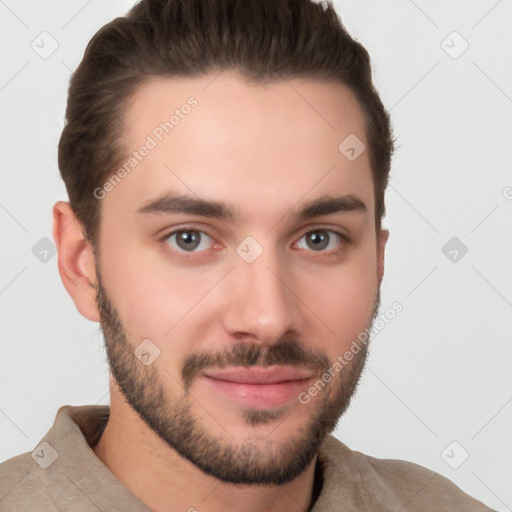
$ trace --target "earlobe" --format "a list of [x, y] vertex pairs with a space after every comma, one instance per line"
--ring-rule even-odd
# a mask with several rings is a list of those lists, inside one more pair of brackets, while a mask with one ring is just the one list
[[83, 227], [76, 217], [68, 202], [60, 201], [53, 206], [53, 235], [58, 251], [58, 267], [63, 284], [74, 302], [79, 312], [85, 317], [92, 321], [99, 322], [100, 318], [96, 300], [96, 281], [95, 258], [91, 244], [84, 235]]
[[385, 260], [385, 250], [386, 246], [389, 236], [389, 230], [381, 230], [377, 246], [377, 267], [378, 281], [380, 286], [384, 274]]

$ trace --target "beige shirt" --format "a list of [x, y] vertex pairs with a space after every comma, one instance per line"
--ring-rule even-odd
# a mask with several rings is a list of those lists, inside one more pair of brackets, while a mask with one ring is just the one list
[[[91, 448], [98, 442], [108, 419], [110, 408], [106, 406], [66, 406], [59, 409], [53, 426], [33, 451], [22, 454], [0, 464], [0, 512], [49, 511], [97, 512], [101, 511], [150, 512], [149, 508], [127, 489], [100, 460]], [[351, 450], [333, 436], [327, 436], [319, 455], [317, 497], [311, 512], [370, 511], [385, 511], [402, 512], [421, 511], [480, 512], [493, 510], [468, 495], [446, 478], [419, 465], [404, 461], [379, 459]]]

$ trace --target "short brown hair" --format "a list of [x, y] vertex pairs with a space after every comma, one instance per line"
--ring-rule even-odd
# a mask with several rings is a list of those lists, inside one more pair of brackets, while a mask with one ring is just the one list
[[123, 17], [119, 17], [102, 27], [93, 37], [87, 46], [83, 59], [71, 78], [66, 111], [66, 123], [59, 142], [58, 163], [68, 193], [71, 206], [91, 242], [95, 245], [99, 232], [100, 204], [93, 191], [108, 179], [120, 164], [126, 149], [122, 147], [123, 113], [128, 101], [142, 83], [154, 77], [193, 76], [229, 69], [236, 70], [248, 80], [259, 83], [287, 78], [311, 78], [348, 86], [357, 98], [364, 112], [375, 193], [375, 221], [378, 233], [385, 213], [384, 193], [388, 183], [393, 143], [389, 117], [373, 85], [369, 55], [363, 46], [348, 34], [331, 3], [318, 4], [310, 0], [142, 0]]

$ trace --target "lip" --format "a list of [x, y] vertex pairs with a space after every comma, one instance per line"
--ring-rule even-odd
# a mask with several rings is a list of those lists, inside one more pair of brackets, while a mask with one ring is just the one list
[[247, 408], [270, 409], [282, 406], [297, 398], [299, 394], [315, 376], [310, 370], [283, 366], [240, 368], [234, 367], [217, 370], [205, 370], [200, 376], [201, 380], [214, 389], [222, 394], [230, 401], [236, 404]]
[[203, 372], [204, 375], [213, 379], [242, 384], [273, 384], [290, 381], [294, 381], [312, 378], [313, 374], [310, 370], [290, 367], [288, 366], [279, 366], [275, 365], [268, 367], [234, 367], [217, 370], [207, 370]]

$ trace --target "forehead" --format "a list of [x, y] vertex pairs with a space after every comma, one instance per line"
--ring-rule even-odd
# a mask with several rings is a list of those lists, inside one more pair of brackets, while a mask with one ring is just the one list
[[[235, 72], [226, 71], [192, 78], [154, 78], [139, 87], [127, 106], [124, 117], [125, 177], [108, 196], [108, 203], [129, 206], [134, 210], [146, 202], [168, 192], [187, 194], [209, 199], [240, 203], [234, 208], [242, 213], [242, 205], [280, 216], [285, 205], [291, 207], [303, 198], [310, 200], [328, 193], [357, 194], [368, 205], [369, 214], [373, 212], [373, 186], [367, 150], [363, 150], [356, 160], [347, 158], [345, 146], [355, 146], [357, 153], [367, 145], [363, 112], [354, 95], [347, 87], [309, 79], [278, 80], [263, 84], [251, 84]], [[271, 212], [276, 204], [281, 205], [279, 211]]]

